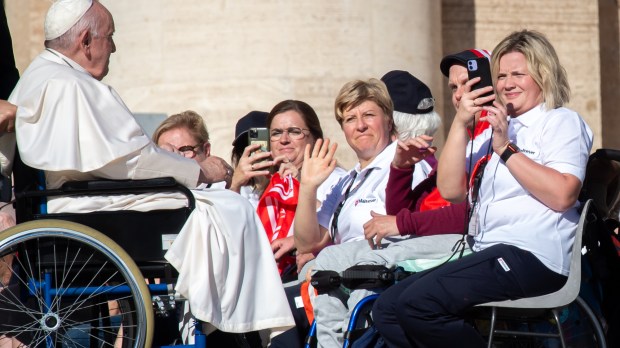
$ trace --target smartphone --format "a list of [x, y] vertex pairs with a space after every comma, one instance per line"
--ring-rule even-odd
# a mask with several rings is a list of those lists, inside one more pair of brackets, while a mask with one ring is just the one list
[[250, 128], [248, 132], [248, 145], [260, 144], [261, 148], [255, 151], [263, 152], [269, 152], [269, 132], [267, 128]]
[[[473, 89], [477, 89], [482, 88], [488, 86], [493, 86], [489, 60], [483, 56], [478, 58], [467, 60], [468, 77], [470, 80], [476, 77], [481, 77], [480, 81], [472, 86]], [[488, 106], [492, 105], [492, 101], [487, 102], [482, 105]], [[482, 97], [494, 94], [492, 91], [481, 96]]]

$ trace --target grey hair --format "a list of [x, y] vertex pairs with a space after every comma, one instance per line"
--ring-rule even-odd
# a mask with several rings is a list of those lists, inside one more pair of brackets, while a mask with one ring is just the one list
[[399, 140], [403, 141], [423, 134], [433, 136], [441, 125], [441, 119], [438, 113], [434, 110], [424, 114], [410, 114], [401, 112], [394, 110], [393, 115], [394, 121], [397, 131]]
[[95, 6], [94, 6], [97, 0], [93, 0], [93, 4], [76, 23], [62, 35], [54, 39], [45, 41], [45, 47], [61, 51], [70, 49], [75, 44], [76, 40], [83, 31], [89, 30], [92, 36], [99, 36], [98, 29], [100, 28], [100, 24], [103, 18]]

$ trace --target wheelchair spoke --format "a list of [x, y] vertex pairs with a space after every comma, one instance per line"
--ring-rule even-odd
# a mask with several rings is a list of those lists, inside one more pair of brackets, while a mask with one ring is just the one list
[[33, 322], [28, 325], [16, 326], [8, 324], [3, 325], [6, 326], [4, 327], [11, 328], [7, 331], [3, 331], [3, 334], [7, 335], [14, 334], [26, 331], [34, 330], [38, 330], [36, 322]]
[[[11, 290], [9, 286], [6, 286], [0, 294], [0, 303], [13, 306], [17, 309], [24, 313], [31, 316], [32, 319], [36, 319], [35, 315], [43, 313], [40, 311], [35, 311], [29, 308], [22, 303]], [[11, 277], [19, 282], [17, 283], [20, 284], [26, 288], [28, 288], [28, 282], [19, 275], [15, 273], [11, 273]], [[43, 304], [42, 296], [37, 292], [34, 296], [39, 303], [40, 309]], [[23, 266], [20, 260], [17, 261], [21, 268]], [[3, 310], [7, 310], [10, 308], [4, 308], [3, 306]]]
[[[84, 333], [93, 329], [102, 333], [107, 334], [113, 335], [119, 338], [118, 333], [121, 328], [131, 328], [136, 326], [95, 326], [89, 325], [88, 329], [75, 328], [75, 330]], [[81, 322], [79, 323], [72, 323], [72, 326], [76, 326], [80, 325], [91, 324], [90, 322]], [[127, 336], [123, 336], [122, 335], [123, 339], [131, 340], [133, 339]], [[89, 335], [95, 337], [95, 336], [89, 333]]]
[[[86, 260], [82, 266], [76, 273], [71, 280], [67, 285], [68, 287], [72, 287], [77, 278], [82, 272], [90, 260], [93, 256], [92, 253], [87, 260]], [[68, 271], [70, 272], [72, 269], [81, 252], [81, 248], [78, 248], [78, 249], [72, 261]], [[64, 286], [64, 280], [66, 279], [63, 275], [63, 281], [60, 287]], [[53, 303], [51, 307], [51, 308], [55, 308], [56, 303]], [[60, 300], [61, 295], [55, 298]], [[94, 280], [94, 278], [90, 281]], [[78, 298], [80, 297], [79, 295]]]
[[[114, 342], [108, 342], [96, 335], [94, 335], [90, 332], [91, 330], [90, 328], [86, 329], [76, 328], [74, 330], [90, 338], [92, 338], [105, 347], [106, 346], [114, 347]], [[66, 334], [59, 334], [60, 337], [67, 340], [75, 343], [76, 341], [72, 338]], [[117, 332], [115, 331], [110, 331], [112, 330], [106, 332], [116, 336]], [[97, 327], [98, 332], [99, 331], [104, 331], [100, 328], [102, 327]]]
[[[81, 306], [79, 309], [81, 310], [99, 307], [105, 304], [108, 304], [110, 300], [107, 299], [99, 302], [89, 302], [88, 301], [89, 305]], [[128, 296], [116, 298], [115, 296], [114, 301], [125, 300], [130, 300], [132, 299], [131, 295], [126, 295]], [[60, 315], [67, 312], [68, 310], [67, 308], [63, 308], [57, 312]], [[110, 308], [110, 310], [115, 309], [117, 308]]]
[[[85, 297], [87, 298], [81, 298], [85, 292], [85, 288], [78, 296], [76, 302], [67, 310], [68, 314], [72, 314], [72, 311], [78, 308], [82, 308], [82, 305], [94, 297], [100, 292], [108, 292], [112, 290], [116, 287], [121, 286], [119, 285], [115, 286], [110, 289], [102, 290], [106, 286], [104, 281], [103, 284], [97, 286], [97, 288], [90, 294]], [[91, 287], [92, 283], [95, 279], [95, 276], [87, 285], [87, 287]], [[113, 278], [116, 273], [106, 280], [108, 281]]]

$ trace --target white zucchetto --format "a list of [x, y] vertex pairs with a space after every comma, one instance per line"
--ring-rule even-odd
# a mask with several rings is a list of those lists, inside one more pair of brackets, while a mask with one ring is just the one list
[[77, 23], [92, 5], [92, 0], [56, 0], [51, 6], [46, 15], [44, 27], [46, 40], [51, 40], [61, 36]]

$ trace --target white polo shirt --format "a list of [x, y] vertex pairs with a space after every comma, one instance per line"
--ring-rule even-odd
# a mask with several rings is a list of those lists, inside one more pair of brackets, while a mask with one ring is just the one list
[[345, 193], [349, 188], [349, 194], [338, 215], [337, 226], [337, 231], [332, 241], [337, 244], [364, 239], [363, 225], [371, 219], [370, 210], [385, 215], [385, 189], [387, 184], [390, 165], [395, 153], [396, 142], [392, 142], [362, 171], [359, 163], [335, 185], [333, 189], [325, 198], [317, 213], [318, 221], [331, 235], [331, 221], [340, 203], [345, 197]]
[[326, 197], [340, 181], [344, 177], [348, 175], [348, 171], [340, 167], [336, 167], [327, 179], [318, 187], [317, 192], [317, 201], [322, 202], [324, 201]]
[[[579, 217], [576, 206], [564, 212], [553, 211], [530, 194], [520, 185], [497, 154], [493, 153], [485, 169], [479, 193], [479, 202], [470, 227], [475, 236], [474, 251], [479, 251], [500, 243], [512, 245], [531, 252], [550, 269], [564, 275], [568, 274], [571, 250]], [[548, 110], [541, 104], [524, 114], [510, 120], [508, 130], [510, 140], [520, 148], [521, 152], [536, 162], [563, 173], [572, 174], [583, 182], [593, 137], [590, 129], [576, 112], [566, 108]], [[487, 154], [487, 146], [491, 133], [489, 129], [475, 139], [479, 142], [474, 148], [474, 161]], [[468, 146], [467, 156], [470, 155]]]

